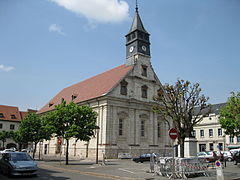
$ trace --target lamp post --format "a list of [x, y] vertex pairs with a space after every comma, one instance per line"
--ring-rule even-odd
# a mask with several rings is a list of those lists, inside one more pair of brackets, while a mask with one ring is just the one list
[[96, 148], [96, 164], [98, 164], [98, 152], [99, 138], [99, 133], [100, 127], [98, 126], [96, 126], [96, 135], [97, 139]]

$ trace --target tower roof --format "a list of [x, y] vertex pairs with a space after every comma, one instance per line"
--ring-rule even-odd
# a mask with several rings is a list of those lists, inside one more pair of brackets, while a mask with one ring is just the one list
[[129, 32], [130, 33], [136, 30], [139, 30], [148, 34], [149, 34], [145, 29], [141, 20], [140, 16], [138, 12], [138, 7], [136, 7], [135, 15], [133, 21], [132, 25]]

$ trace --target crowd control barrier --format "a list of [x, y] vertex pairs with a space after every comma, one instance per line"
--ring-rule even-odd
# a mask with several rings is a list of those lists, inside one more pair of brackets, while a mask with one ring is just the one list
[[160, 175], [160, 176], [180, 178], [186, 179], [190, 176], [209, 176], [208, 169], [208, 164], [204, 158], [196, 158], [198, 157], [191, 158], [187, 158], [159, 157], [154, 157], [152, 162], [150, 163], [154, 163], [155, 164], [151, 166], [154, 166], [153, 170], [156, 175]]

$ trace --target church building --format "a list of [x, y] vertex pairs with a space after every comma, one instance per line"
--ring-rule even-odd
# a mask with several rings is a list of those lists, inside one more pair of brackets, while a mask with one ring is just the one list
[[[125, 37], [126, 39], [126, 57], [125, 64], [119, 66], [95, 76], [63, 89], [44, 106], [39, 110], [38, 114], [43, 114], [54, 109], [55, 105], [60, 104], [63, 98], [68, 104], [71, 100], [79, 105], [86, 105], [92, 107], [98, 114], [96, 125], [100, 127], [99, 132], [96, 132], [96, 136], [92, 138], [89, 142], [75, 141], [73, 138], [70, 142], [69, 155], [82, 158], [87, 157], [93, 157], [104, 152], [107, 158], [116, 158], [119, 154], [126, 153], [135, 156], [145, 153], [154, 152], [158, 152], [171, 144], [168, 134], [169, 128], [162, 118], [156, 113], [152, 111], [152, 107], [155, 103], [153, 98], [161, 87], [161, 84], [151, 64], [150, 35], [143, 26], [137, 7], [136, 8], [135, 15], [130, 30]], [[65, 153], [65, 143], [58, 145], [56, 137], [49, 141], [45, 141], [40, 144], [41, 153], [47, 155], [55, 155], [61, 152]], [[95, 151], [98, 149], [99, 153]]]

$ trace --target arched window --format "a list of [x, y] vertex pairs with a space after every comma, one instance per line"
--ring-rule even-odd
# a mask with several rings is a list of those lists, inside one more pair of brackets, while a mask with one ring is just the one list
[[157, 125], [157, 130], [158, 138], [162, 137], [161, 136], [161, 123], [159, 121]]
[[148, 87], [145, 85], [141, 87], [142, 94], [142, 98], [147, 98], [147, 93]]
[[141, 120], [141, 136], [144, 137], [145, 135], [145, 120]]
[[119, 121], [119, 134], [118, 132], [119, 136], [121, 136], [123, 135], [123, 126], [124, 120], [120, 118]]
[[126, 121], [128, 117], [128, 114], [126, 112], [122, 111], [117, 113], [118, 117], [118, 129], [115, 130], [118, 131], [118, 135], [119, 137], [123, 137], [126, 136], [125, 131], [127, 125], [127, 121]]
[[127, 95], [127, 88], [128, 82], [124, 80], [122, 81], [121, 81], [120, 85], [121, 83], [120, 94], [123, 95]]

